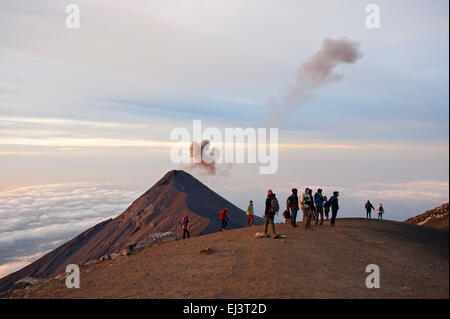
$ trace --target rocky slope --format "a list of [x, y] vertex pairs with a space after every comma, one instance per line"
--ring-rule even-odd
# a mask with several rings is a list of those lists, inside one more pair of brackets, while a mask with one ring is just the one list
[[433, 209], [429, 210], [424, 213], [406, 220], [404, 221], [407, 223], [431, 227], [443, 229], [449, 229], [449, 203], [447, 203]]
[[[43, 278], [57, 273], [65, 269], [67, 264], [83, 264], [92, 260], [97, 260], [103, 256], [120, 253], [125, 249], [138, 243], [151, 241], [152, 234], [171, 231], [181, 237], [180, 221], [183, 216], [189, 216], [191, 236], [208, 234], [219, 231], [220, 226], [219, 213], [225, 206], [229, 206], [229, 229], [242, 227], [246, 225], [247, 217], [243, 211], [210, 189], [185, 171], [175, 170], [169, 172], [150, 189], [130, 205], [123, 213], [114, 219], [110, 219], [96, 225], [22, 269], [5, 277], [0, 280], [0, 292], [11, 288], [15, 282], [25, 277]], [[264, 219], [256, 217], [254, 222], [261, 225]]]

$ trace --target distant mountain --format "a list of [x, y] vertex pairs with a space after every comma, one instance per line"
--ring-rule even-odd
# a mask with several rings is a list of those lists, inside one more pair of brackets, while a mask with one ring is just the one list
[[407, 223], [426, 226], [431, 227], [443, 229], [449, 229], [449, 203], [447, 203], [433, 209], [429, 210], [424, 213], [408, 219], [404, 221]]
[[[180, 170], [174, 170], [169, 172], [145, 193], [136, 200], [118, 217], [104, 221], [92, 227], [63, 245], [50, 252], [26, 267], [1, 279], [0, 280], [0, 292], [12, 288], [14, 282], [28, 276], [38, 278], [48, 277], [64, 270], [67, 264], [82, 264], [94, 259], [98, 259], [106, 254], [118, 253], [129, 244], [149, 239], [153, 233], [172, 231], [176, 233], [179, 238], [182, 233], [180, 223], [183, 216], [189, 216], [191, 236], [209, 234], [220, 230], [219, 212], [226, 206], [230, 208], [228, 214], [229, 220], [228, 229], [244, 227], [247, 221], [246, 213], [210, 189], [188, 173]], [[263, 225], [263, 219], [255, 216], [255, 224]]]

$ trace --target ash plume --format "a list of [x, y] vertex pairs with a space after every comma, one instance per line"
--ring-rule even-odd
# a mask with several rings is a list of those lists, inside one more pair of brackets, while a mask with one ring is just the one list
[[363, 56], [359, 50], [360, 43], [346, 39], [330, 39], [328, 38], [323, 41], [322, 48], [310, 58], [307, 62], [303, 63], [297, 72], [297, 77], [296, 81], [287, 91], [285, 95], [277, 99], [272, 99], [269, 103], [269, 116], [265, 125], [272, 127], [277, 127], [288, 117], [290, 112], [296, 109], [309, 100], [314, 93], [316, 89], [328, 83], [336, 82], [342, 79], [342, 75], [333, 71], [340, 64], [353, 64]]
[[214, 158], [215, 153], [216, 149], [214, 148], [210, 148], [210, 140], [204, 140], [199, 143], [193, 141], [190, 146], [190, 158], [192, 159], [192, 163], [187, 168], [194, 168], [199, 167], [201, 170], [209, 175], [216, 175], [216, 165], [215, 160], [209, 161], [205, 161], [205, 155], [209, 155], [210, 157]]

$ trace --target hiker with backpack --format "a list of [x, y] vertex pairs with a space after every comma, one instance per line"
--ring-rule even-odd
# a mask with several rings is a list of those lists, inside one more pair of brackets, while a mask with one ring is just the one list
[[324, 212], [326, 220], [330, 219], [329, 218], [329, 211], [330, 209], [328, 205], [327, 204], [328, 200], [327, 196], [324, 196], [324, 200], [323, 204], [324, 208]]
[[303, 228], [306, 229], [310, 226], [312, 214], [312, 201], [311, 197], [309, 193], [309, 188], [306, 188], [304, 193], [300, 196], [300, 208], [302, 209], [303, 215], [303, 220], [302, 225], [303, 223]]
[[[297, 227], [296, 221], [297, 213], [299, 209], [298, 197], [297, 192], [298, 192], [296, 188], [292, 188], [292, 193], [288, 198], [286, 202], [287, 210], [289, 214], [291, 225], [294, 227]], [[285, 218], [288, 219], [286, 217], [288, 214], [286, 214]]]
[[382, 205], [382, 203], [380, 203], [378, 209], [377, 207], [378, 213], [378, 219], [381, 220], [383, 219], [384, 209]]
[[332, 214], [331, 221], [331, 227], [335, 227], [335, 224], [337, 213], [339, 209], [338, 196], [339, 198], [339, 192], [335, 191], [328, 201], [327, 204], [331, 209]]
[[375, 209], [371, 202], [369, 201], [371, 200], [368, 200], [365, 205], [367, 219], [371, 219], [371, 212], [372, 208], [374, 211]]
[[315, 224], [317, 225], [319, 221], [319, 216], [321, 219], [320, 225], [323, 225], [324, 219], [324, 206], [323, 208], [324, 202], [324, 197], [322, 193], [322, 189], [319, 188], [315, 194], [314, 197], [315, 204], [316, 218], [316, 222]]
[[220, 213], [220, 217], [221, 225], [220, 231], [223, 231], [226, 227], [228, 223], [228, 218], [227, 213], [229, 209], [229, 207], [225, 207]]
[[253, 201], [251, 199], [250, 201], [246, 211], [248, 217], [247, 222], [247, 228], [249, 225], [250, 219], [251, 221], [253, 226], [255, 226], [254, 219], [253, 215], [254, 215]]
[[273, 238], [277, 238], [278, 237], [275, 230], [274, 218], [276, 213], [279, 211], [279, 206], [278, 201], [275, 194], [273, 193], [271, 189], [269, 189], [267, 193], [267, 196], [265, 204], [265, 225], [264, 236], [267, 236], [268, 227], [269, 223], [271, 223], [273, 232], [272, 236]]
[[188, 216], [186, 216], [182, 219], [181, 226], [182, 224], [183, 235], [183, 239], [185, 239], [186, 233], [189, 239], [190, 237], [190, 232], [188, 231], [188, 227], [189, 221]]

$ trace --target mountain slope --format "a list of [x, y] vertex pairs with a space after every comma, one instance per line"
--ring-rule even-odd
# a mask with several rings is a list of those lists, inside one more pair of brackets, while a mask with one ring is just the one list
[[408, 219], [404, 222], [408, 223], [425, 226], [443, 229], [449, 229], [449, 203], [447, 203], [433, 209], [429, 210], [424, 213]]
[[[162, 244], [156, 247], [150, 247], [125, 258], [119, 258], [94, 265], [81, 266], [80, 289], [67, 289], [63, 280], [50, 280], [29, 289], [14, 290], [10, 297], [23, 298], [177, 298], [185, 299], [212, 298], [370, 298], [449, 298], [449, 231], [397, 222], [360, 219], [338, 219], [333, 230], [328, 224], [314, 227], [307, 231], [284, 224], [276, 224], [277, 230], [286, 239], [254, 238], [255, 231], [262, 231], [262, 226], [237, 229]], [[365, 270], [368, 264], [377, 264], [380, 270], [380, 289], [367, 289], [365, 283], [368, 274]], [[200, 252], [206, 248], [210, 248], [208, 255]]]
[[[229, 206], [229, 229], [245, 226], [247, 220], [246, 213], [213, 191], [189, 174], [183, 171], [175, 170], [169, 172], [151, 188], [136, 200], [120, 215], [114, 219], [110, 219], [96, 225], [22, 269], [1, 279], [0, 280], [0, 292], [11, 288], [14, 282], [27, 276], [39, 278], [48, 276], [64, 270], [67, 264], [82, 264], [93, 259], [97, 259], [108, 253], [116, 253], [131, 243], [148, 239], [151, 234], [159, 232], [174, 231], [179, 237], [182, 233], [179, 224], [182, 217], [189, 216], [190, 222], [190, 231], [192, 236], [201, 235], [217, 232], [220, 228], [219, 213], [225, 206]], [[260, 224], [264, 223], [261, 217], [255, 217], [255, 223]]]

